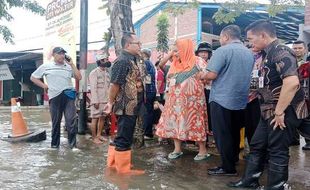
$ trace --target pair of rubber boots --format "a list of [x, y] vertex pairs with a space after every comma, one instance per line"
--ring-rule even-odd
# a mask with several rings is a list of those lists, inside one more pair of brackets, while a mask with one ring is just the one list
[[131, 159], [131, 150], [121, 151], [117, 151], [115, 150], [115, 146], [109, 145], [108, 149], [107, 166], [107, 167], [114, 168], [115, 168], [118, 173], [120, 174], [137, 175], [141, 175], [145, 173], [145, 171], [141, 170], [134, 170], [130, 168], [132, 168]]
[[259, 183], [259, 179], [263, 172], [264, 168], [263, 164], [261, 164], [258, 162], [253, 162], [253, 160], [248, 160], [245, 173], [242, 179], [236, 182], [232, 182], [228, 184], [229, 187], [238, 188], [256, 189], [263, 190], [289, 190], [290, 188], [291, 187], [287, 184], [288, 176], [288, 166], [286, 165], [282, 165], [276, 164], [269, 162], [268, 170], [267, 185], [266, 187], [260, 186]]

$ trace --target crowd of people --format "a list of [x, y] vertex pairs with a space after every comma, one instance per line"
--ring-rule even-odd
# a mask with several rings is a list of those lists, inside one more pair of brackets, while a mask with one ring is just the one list
[[[194, 142], [198, 147], [198, 153], [193, 159], [197, 161], [209, 160], [210, 155], [207, 148], [213, 146], [208, 137], [213, 136], [216, 146], [221, 158], [221, 164], [217, 167], [208, 169], [208, 174], [218, 176], [237, 176], [236, 164], [239, 160], [240, 146], [240, 129], [244, 127], [247, 140], [250, 147], [250, 151], [246, 158], [247, 163], [244, 175], [239, 181], [229, 183], [228, 186], [235, 188], [256, 188], [260, 186], [259, 179], [267, 162], [268, 173], [267, 182], [265, 189], [283, 189], [287, 188], [289, 156], [289, 146], [299, 145], [301, 135], [305, 137], [306, 143], [302, 150], [310, 150], [310, 127], [308, 110], [309, 106], [309, 82], [310, 64], [306, 44], [302, 41], [295, 41], [291, 49], [281, 43], [277, 38], [275, 25], [267, 20], [259, 20], [247, 26], [246, 31], [247, 41], [241, 41], [241, 29], [235, 25], [229, 25], [223, 28], [220, 34], [220, 41], [221, 47], [213, 51], [211, 44], [204, 42], [200, 43], [195, 51], [193, 39], [177, 39], [170, 49], [169, 53], [153, 64], [150, 59], [153, 51], [146, 49], [141, 49], [142, 44], [134, 33], [125, 33], [121, 41], [123, 50], [112, 65], [110, 73], [108, 69], [111, 65], [106, 54], [98, 56], [97, 67], [89, 75], [91, 94], [92, 139], [95, 144], [101, 144], [105, 139], [101, 135], [102, 128], [105, 117], [112, 113], [117, 116], [117, 135], [108, 147], [107, 167], [116, 169], [117, 173], [129, 173], [133, 175], [143, 174], [144, 170], [133, 170], [131, 161], [133, 138], [138, 116], [142, 117], [145, 140], [156, 138], [161, 139], [171, 139], [174, 144], [174, 150], [166, 156], [171, 160], [181, 158], [183, 154], [181, 147], [182, 142]], [[64, 112], [68, 126], [73, 124], [71, 97], [72, 85], [67, 81], [73, 76], [80, 80], [80, 74], [71, 61], [65, 61], [65, 52], [62, 48], [58, 47], [53, 50], [54, 63], [41, 66], [33, 73], [31, 78], [34, 83], [47, 90], [50, 95], [50, 108], [53, 124], [52, 137], [52, 148], [59, 147], [60, 115]], [[69, 128], [68, 135], [71, 147], [75, 146], [75, 131]], [[47, 77], [49, 87], [40, 80], [43, 76]], [[57, 84], [53, 85], [56, 81], [54, 77], [58, 78]]]

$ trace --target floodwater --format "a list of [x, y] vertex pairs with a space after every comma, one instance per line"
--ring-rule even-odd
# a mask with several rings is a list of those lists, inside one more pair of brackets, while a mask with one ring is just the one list
[[[146, 174], [139, 176], [119, 176], [112, 171], [106, 170], [107, 143], [99, 146], [91, 143], [89, 139], [89, 135], [78, 135], [78, 145], [80, 151], [72, 151], [67, 146], [66, 132], [62, 131], [61, 146], [58, 151], [50, 148], [50, 139], [51, 128], [49, 124], [50, 118], [48, 109], [35, 109], [23, 110], [24, 116], [28, 124], [29, 130], [46, 129], [47, 133], [47, 140], [36, 143], [26, 143], [12, 144], [4, 141], [0, 141], [0, 189], [66, 189], [139, 189], [143, 190], [148, 189], [165, 189], [169, 190], [176, 189], [185, 189], [198, 190], [202, 189], [213, 190], [222, 190], [231, 189], [226, 187], [226, 183], [237, 180], [242, 174], [245, 164], [242, 159], [238, 164], [239, 177], [216, 177], [207, 175], [207, 168], [213, 167], [221, 162], [214, 148], [209, 150], [213, 155], [208, 161], [196, 162], [193, 159], [197, 153], [197, 149], [192, 146], [186, 146], [182, 158], [171, 161], [167, 159], [167, 154], [173, 150], [172, 145], [160, 145], [154, 141], [148, 142], [146, 147], [134, 150], [133, 155], [133, 163], [135, 168], [144, 169]], [[310, 189], [310, 152], [302, 151], [300, 146], [296, 146], [291, 149], [290, 172], [289, 182], [292, 186], [292, 190], [299, 190]], [[5, 136], [10, 133], [10, 110], [9, 109], [0, 109], [0, 136]], [[263, 184], [266, 180], [265, 174], [262, 179]], [[305, 140], [301, 140], [303, 145]]]

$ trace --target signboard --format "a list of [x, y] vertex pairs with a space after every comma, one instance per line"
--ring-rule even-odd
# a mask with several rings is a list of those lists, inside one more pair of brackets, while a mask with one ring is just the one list
[[0, 64], [0, 81], [9, 80], [15, 79], [14, 78], [11, 73], [7, 64]]
[[46, 9], [46, 27], [45, 42], [46, 42], [44, 50], [44, 63], [52, 61], [52, 51], [54, 47], [61, 47], [65, 49], [67, 53], [73, 60], [76, 65], [76, 30], [78, 26], [79, 20], [79, 7], [78, 0], [52, 0], [48, 5]]

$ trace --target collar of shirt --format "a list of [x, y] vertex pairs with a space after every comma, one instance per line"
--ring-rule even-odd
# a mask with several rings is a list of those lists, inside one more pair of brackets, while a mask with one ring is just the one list
[[135, 61], [136, 63], [136, 56], [135, 56], [124, 50], [122, 50], [121, 54], [131, 60]]
[[236, 40], [232, 40], [227, 44], [237, 43], [242, 44], [242, 42], [238, 39], [234, 39]]
[[276, 45], [280, 44], [279, 40], [277, 39], [275, 40], [266, 47], [263, 51], [264, 51], [266, 55], [268, 55], [272, 49], [272, 47], [276, 46]]
[[105, 72], [107, 70], [105, 69], [103, 70], [99, 67], [97, 67], [97, 71], [101, 72]]
[[62, 66], [66, 66], [67, 64], [66, 63], [62, 64], [59, 64], [54, 61], [53, 62], [54, 65]]

